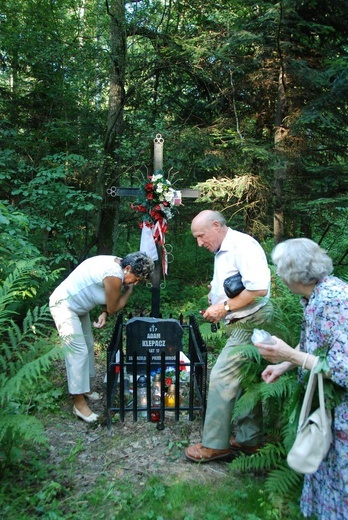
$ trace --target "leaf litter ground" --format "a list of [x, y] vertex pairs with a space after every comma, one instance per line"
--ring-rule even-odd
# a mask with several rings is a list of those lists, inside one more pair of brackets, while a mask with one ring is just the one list
[[[206, 464], [196, 464], [187, 460], [184, 455], [184, 446], [201, 441], [201, 418], [198, 414], [194, 421], [190, 421], [184, 416], [180, 416], [180, 420], [176, 421], [172, 418], [166, 418], [164, 430], [157, 430], [156, 423], [148, 422], [142, 418], [133, 423], [132, 413], [127, 414], [124, 423], [114, 417], [110, 430], [106, 424], [106, 387], [104, 383], [105, 367], [96, 365], [97, 375], [92, 389], [102, 394], [102, 400], [91, 404], [93, 411], [101, 416], [100, 422], [90, 425], [72, 415], [72, 402], [68, 394], [62, 404], [62, 412], [53, 421], [48, 418], [45, 430], [49, 440], [49, 455], [47, 463], [52, 467], [53, 477], [55, 473], [61, 477], [65, 470], [69, 480], [77, 490], [84, 492], [94, 488], [98, 479], [103, 476], [110, 482], [125, 481], [130, 482], [134, 487], [143, 486], [150, 477], [157, 476], [165, 485], [178, 480], [205, 484], [226, 478], [229, 473], [228, 462], [216, 461]], [[63, 365], [60, 370], [65, 371]]]

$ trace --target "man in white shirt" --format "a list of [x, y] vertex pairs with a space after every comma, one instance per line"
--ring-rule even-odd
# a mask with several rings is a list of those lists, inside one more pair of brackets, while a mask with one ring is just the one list
[[[214, 273], [208, 298], [210, 305], [203, 315], [204, 319], [215, 323], [224, 319], [229, 339], [221, 352], [211, 372], [207, 405], [202, 441], [185, 449], [186, 458], [196, 462], [207, 462], [228, 457], [234, 450], [240, 450], [246, 453], [254, 453], [262, 442], [262, 409], [260, 405], [249, 413], [239, 417], [237, 422], [238, 430], [236, 438], [230, 438], [231, 430], [231, 419], [235, 402], [241, 392], [240, 377], [240, 366], [241, 360], [239, 356], [233, 356], [233, 348], [250, 342], [253, 327], [260, 328], [272, 318], [272, 307], [268, 300], [270, 287], [270, 272], [265, 254], [259, 243], [250, 236], [227, 227], [225, 219], [221, 213], [205, 209], [193, 219], [191, 226], [192, 233], [200, 247], [204, 247], [215, 255]], [[225, 279], [237, 273], [241, 274], [244, 291], [232, 298], [227, 298], [223, 285]], [[247, 323], [248, 327], [244, 328], [237, 325]]]

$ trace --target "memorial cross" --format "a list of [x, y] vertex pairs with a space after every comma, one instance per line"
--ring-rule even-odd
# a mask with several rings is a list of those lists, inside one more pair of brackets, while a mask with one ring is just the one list
[[[158, 259], [155, 263], [155, 269], [151, 279], [151, 291], [152, 295], [151, 304], [151, 317], [158, 318], [160, 317], [160, 297], [161, 275], [161, 256], [160, 249], [157, 244]], [[158, 171], [163, 171], [163, 146], [164, 140], [160, 134], [156, 134], [154, 141], [154, 161], [153, 168], [154, 174]], [[113, 197], [131, 197], [135, 200], [137, 196], [140, 196], [142, 192], [140, 188], [132, 187], [117, 187], [113, 186], [107, 189], [107, 194]], [[198, 198], [200, 193], [197, 189], [184, 188], [179, 190], [181, 194], [181, 199], [194, 199]]]

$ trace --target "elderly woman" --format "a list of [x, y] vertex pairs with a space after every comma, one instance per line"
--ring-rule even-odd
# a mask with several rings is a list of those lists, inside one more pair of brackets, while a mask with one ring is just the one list
[[327, 375], [332, 381], [344, 389], [342, 401], [334, 410], [333, 442], [327, 457], [321, 464], [316, 473], [305, 476], [301, 502], [301, 511], [305, 517], [314, 517], [323, 520], [345, 520], [348, 516], [348, 334], [348, 285], [334, 276], [329, 276], [333, 269], [332, 261], [325, 251], [310, 239], [301, 238], [288, 240], [277, 245], [272, 254], [272, 259], [277, 268], [277, 273], [293, 293], [303, 295], [302, 303], [304, 308], [300, 342], [295, 350], [277, 337], [273, 337], [276, 341], [275, 345], [255, 344], [265, 359], [278, 364], [267, 366], [262, 375], [266, 383], [274, 382], [286, 371], [298, 366], [303, 370], [312, 368], [316, 360], [317, 349], [321, 349], [326, 353], [330, 371]]
[[154, 269], [154, 263], [152, 259], [143, 253], [137, 252], [128, 255], [122, 259], [113, 256], [103, 255], [93, 257], [82, 262], [55, 290], [49, 299], [50, 310], [63, 343], [66, 348], [65, 358], [69, 392], [73, 397], [74, 403], [73, 412], [76, 416], [89, 423], [97, 420], [98, 416], [92, 412], [87, 403], [85, 397], [90, 401], [96, 401], [101, 398], [96, 392], [90, 393], [90, 378], [95, 376], [94, 363], [94, 344], [89, 313], [95, 306], [102, 305], [102, 311], [94, 325], [98, 328], [104, 328], [108, 314], [114, 314], [124, 307], [132, 293], [134, 286], [141, 280], [149, 278]]

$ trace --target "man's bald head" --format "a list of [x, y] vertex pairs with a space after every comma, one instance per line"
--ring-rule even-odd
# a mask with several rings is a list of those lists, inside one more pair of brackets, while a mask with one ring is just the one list
[[209, 210], [202, 210], [193, 220], [191, 226], [192, 235], [196, 238], [199, 247], [203, 246], [207, 249], [212, 252], [218, 251], [225, 236], [228, 230], [224, 216], [220, 212]]

